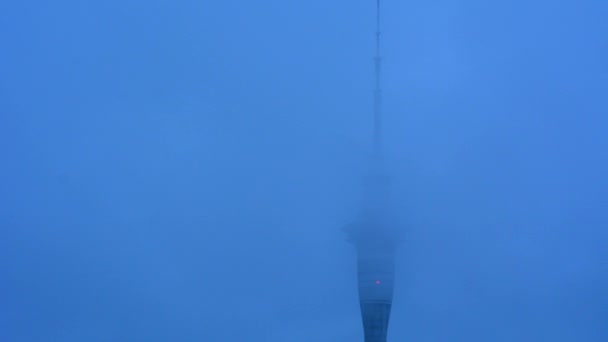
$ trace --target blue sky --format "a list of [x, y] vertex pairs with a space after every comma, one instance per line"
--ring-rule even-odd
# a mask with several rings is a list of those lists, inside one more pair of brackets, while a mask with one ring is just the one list
[[[339, 229], [355, 216], [371, 138], [374, 1], [140, 1], [5, 1], [0, 4], [0, 292], [0, 341], [362, 341], [355, 282], [354, 252]], [[383, 1], [384, 104], [388, 163], [394, 179], [394, 193], [406, 238], [400, 253], [390, 339], [417, 341], [605, 341], [608, 336], [608, 253], [606, 247], [608, 220], [608, 84], [608, 4], [599, 0], [575, 0], [397, 2]]]

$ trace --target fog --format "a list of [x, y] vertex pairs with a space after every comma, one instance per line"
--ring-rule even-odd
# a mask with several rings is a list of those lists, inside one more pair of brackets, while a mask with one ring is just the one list
[[[7, 1], [0, 3], [0, 338], [1, 342], [146, 341], [363, 341], [353, 251], [341, 229], [357, 215], [371, 143], [375, 3], [371, 1], [222, 1], [64, 1]], [[608, 3], [602, 0], [528, 1], [388, 1], [383, 1], [383, 90], [386, 157], [403, 231], [389, 336], [389, 341], [607, 341], [608, 308], [608, 114]]]

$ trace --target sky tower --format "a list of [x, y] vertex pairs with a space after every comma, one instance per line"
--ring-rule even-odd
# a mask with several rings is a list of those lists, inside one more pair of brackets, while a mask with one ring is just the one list
[[345, 227], [348, 239], [355, 247], [357, 259], [358, 292], [364, 332], [365, 342], [386, 342], [393, 295], [395, 264], [395, 226], [390, 214], [388, 197], [389, 193], [389, 184], [383, 161], [381, 119], [381, 102], [380, 79], [381, 66], [380, 47], [380, 0], [376, 0], [376, 23], [375, 56], [374, 60], [375, 70], [375, 82], [373, 112], [373, 142], [372, 157], [365, 180], [364, 187], [362, 206], [358, 216], [353, 223]]

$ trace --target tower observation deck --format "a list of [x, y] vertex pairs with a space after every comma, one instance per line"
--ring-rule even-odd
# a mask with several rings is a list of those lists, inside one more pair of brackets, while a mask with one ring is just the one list
[[395, 228], [390, 218], [388, 201], [389, 183], [383, 166], [381, 123], [381, 101], [380, 78], [381, 67], [380, 46], [380, 0], [376, 0], [376, 40], [374, 64], [375, 68], [375, 82], [373, 112], [373, 143], [372, 158], [364, 189], [362, 208], [355, 222], [345, 227], [348, 239], [355, 247], [357, 258], [358, 293], [362, 318], [365, 342], [386, 342], [393, 297], [395, 266]]

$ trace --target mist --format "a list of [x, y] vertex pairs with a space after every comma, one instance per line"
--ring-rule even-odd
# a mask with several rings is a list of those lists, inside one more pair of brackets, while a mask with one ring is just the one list
[[[357, 296], [355, 254], [342, 229], [358, 214], [371, 143], [375, 3], [371, 1], [169, 1], [113, 0], [93, 2], [66, 1], [0, 2], [0, 340], [10, 342], [51, 341], [363, 341]], [[402, 229], [389, 341], [606, 341], [608, 309], [608, 100], [608, 2], [597, 0], [483, 2], [479, 1], [404, 2], [383, 0], [382, 45], [385, 154]]]

